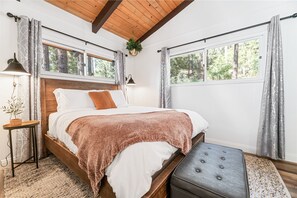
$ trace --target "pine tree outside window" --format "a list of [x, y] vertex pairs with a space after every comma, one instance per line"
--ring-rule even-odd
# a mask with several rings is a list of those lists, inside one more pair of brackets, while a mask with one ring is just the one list
[[115, 74], [114, 61], [94, 54], [90, 54], [85, 51], [81, 50], [81, 51], [69, 48], [61, 45], [57, 45], [50, 43], [43, 43], [44, 61], [43, 70], [48, 74], [50, 73], [56, 75], [70, 76], [74, 77], [76, 76], [87, 77], [110, 80], [115, 80]]
[[170, 60], [171, 68], [171, 84], [196, 83], [210, 81], [230, 80], [245, 79], [254, 79], [259, 76], [260, 68], [260, 49], [261, 45], [260, 38], [253, 38], [230, 44], [208, 47], [200, 50], [172, 56]]
[[88, 54], [88, 75], [90, 76], [101, 77], [110, 79], [114, 79], [115, 77], [115, 72], [114, 61], [94, 55], [90, 54]]

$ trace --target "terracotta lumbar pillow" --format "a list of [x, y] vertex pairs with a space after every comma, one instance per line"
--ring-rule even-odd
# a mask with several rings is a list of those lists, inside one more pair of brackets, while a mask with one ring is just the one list
[[100, 92], [90, 92], [88, 93], [94, 104], [97, 110], [102, 109], [116, 108], [116, 106], [109, 92], [107, 91], [104, 91]]

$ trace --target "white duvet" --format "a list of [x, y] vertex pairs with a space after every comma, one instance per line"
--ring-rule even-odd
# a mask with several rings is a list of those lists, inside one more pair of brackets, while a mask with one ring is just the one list
[[[120, 198], [138, 198], [143, 196], [150, 188], [153, 174], [162, 168], [163, 161], [169, 159], [170, 157], [177, 149], [166, 142], [142, 142], [131, 145], [116, 156], [111, 164], [107, 168], [105, 173], [107, 177], [108, 181], [117, 197]], [[165, 109], [148, 107], [132, 106], [119, 108], [103, 110], [85, 109], [77, 109], [54, 113], [49, 116], [49, 129], [48, 134], [53, 137], [57, 138], [61, 141], [75, 154], [77, 153], [77, 148], [71, 140], [70, 136], [65, 131], [68, 126], [73, 120], [86, 115], [107, 115], [116, 114], [141, 113], [158, 111], [167, 110]], [[207, 129], [208, 125], [207, 121], [201, 117], [198, 113], [187, 110], [177, 110], [188, 114], [191, 119], [193, 126], [193, 133], [192, 137], [196, 136], [198, 133]]]

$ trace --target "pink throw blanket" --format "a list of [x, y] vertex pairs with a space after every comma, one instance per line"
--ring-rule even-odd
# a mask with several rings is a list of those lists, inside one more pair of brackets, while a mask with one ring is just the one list
[[188, 115], [184, 113], [171, 110], [167, 111], [163, 111], [146, 113], [107, 115], [94, 115], [82, 117], [75, 120], [68, 126], [67, 131], [71, 137], [73, 142], [78, 148], [77, 156], [79, 161], [79, 166], [87, 173], [90, 180], [91, 186], [95, 195], [99, 193], [99, 184], [105, 173], [105, 169], [109, 166], [116, 155], [130, 145], [141, 142], [150, 142], [163, 141], [167, 142], [173, 146], [180, 149], [183, 154], [185, 154], [191, 149], [192, 143], [191, 137], [193, 130], [192, 123]]

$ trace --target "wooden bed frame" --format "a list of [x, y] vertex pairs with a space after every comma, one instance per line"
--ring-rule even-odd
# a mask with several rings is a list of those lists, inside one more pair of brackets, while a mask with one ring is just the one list
[[[57, 111], [57, 103], [53, 91], [57, 88], [71, 89], [90, 90], [114, 90], [119, 89], [119, 86], [114, 84], [108, 84], [93, 82], [84, 82], [78, 81], [62, 80], [42, 78], [41, 81], [41, 109], [42, 115], [41, 122], [42, 132], [46, 151], [48, 154], [48, 151], [52, 153], [63, 163], [76, 174], [84, 181], [89, 184], [89, 180], [85, 171], [82, 170], [78, 165], [78, 159], [68, 148], [58, 141], [47, 135], [48, 127], [48, 118], [50, 114]], [[176, 154], [170, 162], [166, 164], [162, 171], [153, 179], [152, 184], [150, 190], [142, 197], [149, 198], [155, 197], [162, 198], [169, 197], [169, 180], [170, 176], [175, 168], [184, 157], [184, 154]], [[113, 193], [112, 188], [107, 181], [106, 175], [101, 182], [100, 195], [103, 198], [115, 198], [115, 194]], [[204, 140], [204, 133], [200, 132], [193, 140], [193, 146]]]

